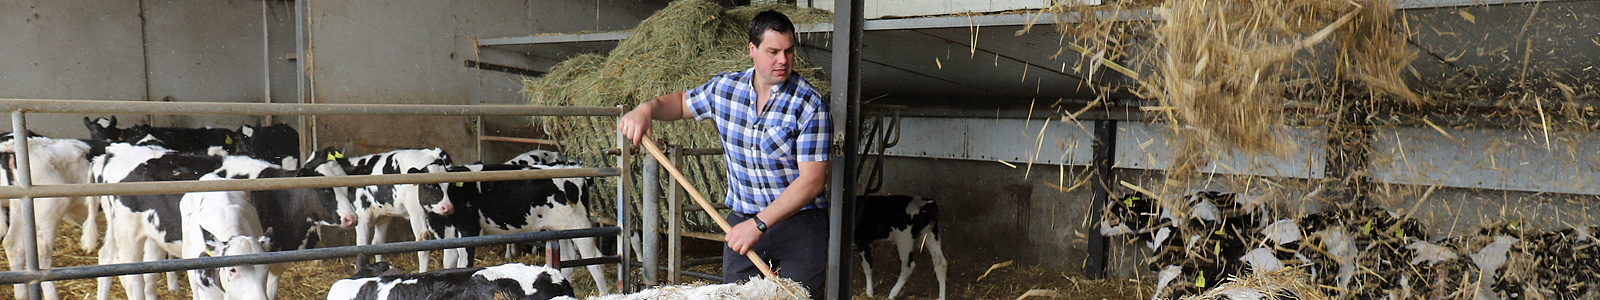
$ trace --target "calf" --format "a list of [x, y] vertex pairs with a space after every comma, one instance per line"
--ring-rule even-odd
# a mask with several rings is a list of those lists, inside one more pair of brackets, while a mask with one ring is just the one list
[[544, 166], [568, 164], [563, 155], [559, 152], [544, 150], [533, 150], [528, 152], [520, 154], [512, 159], [505, 162], [505, 164], [527, 166]]
[[[181, 200], [183, 246], [182, 258], [189, 258], [257, 254], [267, 251], [268, 238], [264, 237], [259, 217], [245, 192], [225, 191], [221, 192], [199, 192], [185, 194]], [[187, 271], [193, 299], [267, 299], [275, 291], [270, 291], [268, 282], [269, 272], [266, 265], [249, 265], [191, 270]], [[200, 180], [224, 180], [215, 174], [207, 174]]]
[[[453, 201], [462, 205], [455, 213], [437, 222], [430, 221], [434, 234], [446, 238], [464, 236], [517, 233], [551, 230], [573, 230], [593, 227], [587, 211], [587, 204], [589, 181], [585, 178], [545, 179], [458, 183], [448, 188], [447, 193]], [[449, 168], [449, 172], [466, 172], [574, 168], [580, 166], [568, 165], [538, 167], [502, 164], [498, 165], [469, 165]], [[577, 254], [582, 258], [592, 258], [602, 256], [593, 238], [579, 238], [571, 240], [578, 253], [570, 253], [571, 247], [563, 248], [565, 257]], [[607, 283], [601, 265], [590, 265], [589, 270], [601, 293], [605, 293]], [[472, 255], [471, 248], [460, 259], [463, 265], [470, 262]], [[571, 276], [570, 268], [562, 273]]]
[[[182, 243], [180, 202], [182, 195], [166, 194], [162, 195], [128, 195], [101, 198], [101, 206], [106, 211], [108, 226], [106, 244], [100, 251], [100, 264], [158, 260], [168, 256], [180, 256]], [[132, 145], [118, 143], [108, 146], [106, 155], [96, 158], [93, 168], [96, 181], [106, 183], [185, 180], [197, 179], [207, 174], [223, 178], [237, 179], [283, 177], [287, 172], [269, 163], [241, 156], [224, 157], [178, 153], [161, 147]], [[277, 242], [274, 250], [289, 250], [314, 246], [317, 237], [312, 230], [319, 224], [354, 224], [353, 209], [340, 189], [305, 189], [248, 192], [246, 196], [265, 222], [264, 227]], [[122, 280], [131, 300], [155, 296], [154, 274], [122, 276]], [[342, 164], [315, 160], [302, 169], [302, 174], [316, 174], [322, 176], [341, 176]], [[109, 296], [109, 278], [103, 278], [99, 289], [102, 299]], [[275, 283], [277, 273], [269, 276], [269, 286]], [[330, 149], [316, 153], [329, 156]]]
[[244, 125], [237, 131], [242, 138], [239, 144], [239, 154], [275, 163], [287, 170], [296, 170], [301, 164], [299, 160], [300, 142], [298, 132], [292, 127], [286, 124], [279, 123], [272, 125], [258, 128], [254, 126]]
[[[357, 245], [383, 244], [388, 223], [394, 218], [403, 218], [409, 220], [415, 241], [427, 240], [429, 232], [428, 214], [449, 215], [454, 209], [449, 197], [444, 191], [448, 183], [433, 184], [414, 184], [367, 186], [355, 189]], [[424, 149], [397, 150], [384, 153], [361, 156], [351, 159], [353, 165], [346, 173], [358, 175], [434, 173], [443, 172], [451, 163], [449, 155], [441, 149]], [[427, 251], [417, 252], [419, 271], [426, 271], [428, 267]], [[446, 259], [444, 268], [452, 268], [457, 261]]]
[[[80, 247], [85, 250], [95, 249], [97, 243], [98, 225], [94, 218], [97, 208], [92, 197], [48, 197], [34, 199], [35, 208], [34, 215], [37, 253], [40, 268], [50, 268], [52, 264], [52, 252], [58, 224], [62, 219], [81, 224]], [[83, 158], [90, 148], [86, 143], [77, 140], [40, 137], [28, 137], [31, 184], [74, 184], [89, 183], [89, 162]], [[12, 222], [23, 222], [22, 218], [7, 218], [5, 228], [4, 248], [11, 270], [24, 270], [22, 237], [24, 233], [20, 224], [8, 224]], [[0, 138], [0, 175], [0, 185], [16, 185], [16, 141], [13, 135], [8, 134]], [[9, 215], [18, 215], [21, 211], [21, 199], [6, 200]], [[44, 299], [57, 299], [54, 282], [43, 282]], [[18, 299], [25, 297], [26, 289], [20, 284], [14, 287], [14, 296]]]
[[83, 121], [90, 132], [92, 139], [109, 143], [124, 142], [144, 146], [159, 146], [180, 152], [193, 153], [206, 153], [222, 155], [229, 154], [240, 154], [240, 141], [244, 138], [233, 130], [207, 127], [203, 128], [153, 127], [149, 125], [135, 125], [126, 129], [118, 128], [115, 117], [101, 118], [92, 121], [87, 118]]
[[450, 269], [423, 273], [369, 277], [354, 277], [337, 281], [329, 289], [327, 300], [339, 300], [472, 299], [526, 299], [530, 300], [565, 299], [575, 295], [567, 279], [553, 269], [514, 263], [494, 267]]
[[854, 245], [856, 250], [863, 258], [863, 269], [866, 275], [867, 295], [871, 296], [873, 292], [871, 243], [875, 241], [888, 240], [894, 242], [898, 251], [902, 267], [897, 281], [887, 296], [892, 299], [899, 293], [915, 266], [911, 254], [921, 248], [927, 250], [932, 257], [934, 271], [940, 286], [940, 299], [945, 299], [947, 268], [947, 262], [942, 250], [938, 233], [938, 206], [931, 199], [901, 195], [865, 195], [856, 197], [857, 217]]

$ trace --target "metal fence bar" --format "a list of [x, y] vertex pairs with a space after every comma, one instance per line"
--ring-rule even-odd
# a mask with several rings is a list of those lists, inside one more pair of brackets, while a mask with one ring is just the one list
[[[681, 234], [683, 219], [681, 205], [684, 193], [675, 180], [670, 180], [668, 184], [667, 204], [669, 213], [667, 215], [668, 228], [667, 277], [667, 283], [673, 285], [680, 284], [680, 276], [682, 255]], [[675, 166], [681, 166], [683, 159], [683, 149], [674, 145], [666, 145], [669, 153], [669, 162]]]
[[207, 191], [252, 191], [303, 188], [319, 188], [401, 184], [421, 184], [447, 182], [475, 182], [599, 176], [617, 176], [620, 171], [614, 168], [573, 168], [565, 169], [435, 173], [338, 176], [330, 177], [312, 177], [270, 178], [247, 180], [173, 181], [153, 182], [41, 185], [29, 187], [0, 187], [0, 198], [43, 197], [72, 197], [85, 196], [171, 194]]
[[[31, 179], [31, 164], [24, 111], [20, 110], [13, 110], [11, 115], [14, 135], [15, 154], [13, 158], [18, 162], [15, 167], [16, 173], [16, 184], [14, 188], [28, 190], [32, 184]], [[40, 270], [35, 217], [34, 197], [20, 197], [20, 214], [14, 218], [20, 218], [21, 222], [19, 231], [22, 233], [24, 266], [27, 271], [34, 272]], [[26, 287], [30, 299], [41, 299], [43, 295], [43, 286], [37, 282], [29, 282]], [[93, 221], [93, 215], [88, 220]]]
[[465, 116], [617, 116], [621, 114], [618, 107], [584, 107], [505, 105], [407, 105], [385, 104], [321, 104], [194, 102], [97, 101], [85, 100], [5, 99], [0, 99], [0, 110], [46, 113], [97, 114], [152, 114], [175, 115], [360, 115]]
[[123, 264], [55, 268], [46, 270], [0, 272], [0, 284], [76, 279], [209, 268], [244, 265], [268, 264], [349, 257], [365, 254], [371, 255], [401, 253], [464, 247], [474, 247], [501, 244], [615, 235], [621, 231], [619, 227], [597, 227], [584, 229], [534, 232], [422, 241], [390, 243], [372, 245], [335, 247], [244, 255], [212, 257]]
[[659, 264], [658, 255], [659, 238], [658, 221], [662, 218], [659, 209], [660, 186], [658, 180], [660, 164], [654, 157], [646, 156], [643, 160], [642, 174], [640, 183], [642, 195], [641, 204], [641, 223], [642, 247], [640, 255], [643, 266], [641, 280], [647, 286], [660, 285], [656, 268]]
[[[619, 130], [616, 135], [620, 155], [618, 155], [618, 167], [621, 171], [618, 178], [616, 212], [617, 226], [622, 228], [617, 241], [618, 251], [621, 261], [618, 265], [618, 293], [628, 293], [633, 285], [628, 270], [629, 251], [628, 222], [629, 214], [627, 201], [631, 179], [629, 172], [629, 152], [627, 147], [630, 141]], [[619, 119], [627, 110], [627, 105], [618, 105], [620, 113], [618, 115]]]

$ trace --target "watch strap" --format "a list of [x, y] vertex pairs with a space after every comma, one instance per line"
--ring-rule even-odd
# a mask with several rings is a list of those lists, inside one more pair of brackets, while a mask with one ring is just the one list
[[755, 222], [757, 230], [764, 233], [768, 229], [768, 225], [759, 218], [758, 216], [753, 215], [752, 214], [751, 219]]

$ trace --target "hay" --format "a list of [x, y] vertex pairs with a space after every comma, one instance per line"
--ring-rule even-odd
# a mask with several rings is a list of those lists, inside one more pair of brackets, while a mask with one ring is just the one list
[[1183, 297], [1180, 299], [1189, 300], [1214, 299], [1283, 299], [1322, 300], [1331, 299], [1322, 293], [1317, 287], [1310, 285], [1311, 277], [1298, 268], [1286, 268], [1271, 272], [1261, 272], [1241, 278], [1231, 278], [1229, 282], [1200, 294]]
[[623, 295], [619, 294], [589, 297], [588, 300], [617, 300], [654, 299], [671, 300], [676, 299], [691, 300], [774, 300], [787, 299], [800, 300], [809, 298], [806, 288], [791, 280], [782, 277], [773, 279], [763, 278], [756, 278], [741, 284], [687, 285], [665, 286], [647, 289], [636, 293]]
[[[622, 41], [607, 55], [580, 55], [558, 64], [545, 77], [525, 79], [523, 92], [533, 105], [584, 106], [633, 106], [669, 93], [698, 87], [717, 73], [743, 70], [752, 66], [746, 48], [748, 43], [746, 26], [755, 13], [769, 9], [784, 12], [797, 24], [831, 21], [831, 14], [823, 10], [797, 8], [791, 5], [765, 4], [728, 10], [711, 0], [679, 0], [671, 3], [640, 23], [629, 38]], [[596, 164], [612, 160], [601, 153], [616, 146], [615, 120], [611, 118], [574, 117], [548, 117], [533, 120], [566, 145], [563, 151], [581, 161]], [[688, 148], [720, 148], [714, 125], [708, 122], [681, 121], [657, 124], [651, 135]], [[701, 173], [696, 185], [709, 192], [708, 197], [720, 198], [723, 191], [725, 170], [720, 155], [699, 158], [687, 157], [684, 163], [689, 174]], [[792, 68], [826, 96], [829, 89], [828, 78], [798, 55]], [[607, 212], [611, 193], [599, 193], [597, 204], [590, 212]], [[689, 227], [710, 229], [708, 220], [690, 220]], [[602, 191], [615, 189], [614, 181], [602, 181], [596, 187]]]

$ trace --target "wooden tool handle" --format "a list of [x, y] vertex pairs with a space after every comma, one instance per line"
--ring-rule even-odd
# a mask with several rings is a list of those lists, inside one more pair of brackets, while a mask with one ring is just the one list
[[[655, 144], [651, 137], [647, 135], [641, 139], [641, 143], [650, 155], [654, 157], [668, 172], [689, 194], [697, 203], [720, 227], [725, 232], [731, 232], [731, 226], [704, 197], [686, 178]], [[747, 251], [746, 255], [759, 270], [768, 278], [777, 278], [776, 274], [769, 267], [754, 251]]]

